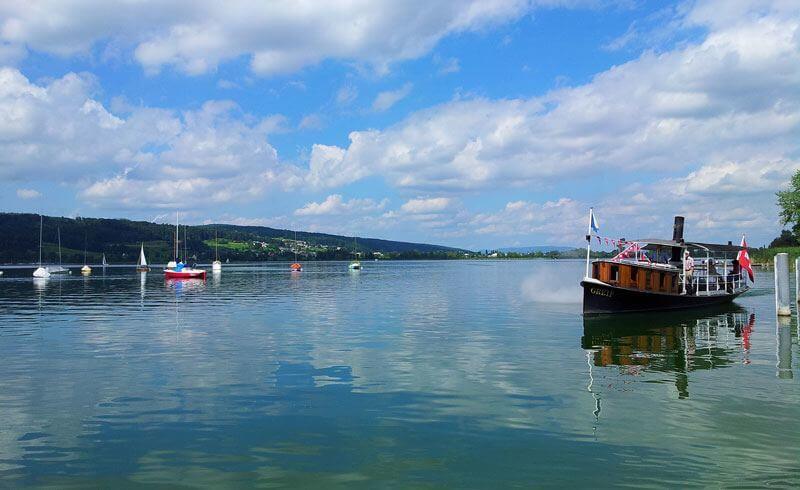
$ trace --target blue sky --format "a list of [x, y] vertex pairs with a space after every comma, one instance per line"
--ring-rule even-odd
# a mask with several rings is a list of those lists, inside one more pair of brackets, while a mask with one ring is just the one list
[[800, 166], [800, 5], [786, 1], [730, 1], [642, 2], [488, 0], [479, 2], [210, 2], [110, 2], [76, 1], [32, 1], [0, 7], [0, 150], [0, 210], [164, 221], [179, 209], [189, 222], [253, 224], [480, 248], [541, 244], [581, 245], [589, 205], [595, 207], [605, 237], [668, 235], [674, 213], [687, 215], [687, 234], [701, 240], [736, 240], [744, 232], [755, 245], [766, 243], [780, 230], [774, 196]]

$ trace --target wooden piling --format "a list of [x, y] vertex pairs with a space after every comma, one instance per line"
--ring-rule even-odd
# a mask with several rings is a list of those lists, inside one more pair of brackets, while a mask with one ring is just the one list
[[790, 299], [789, 266], [788, 253], [777, 253], [774, 259], [774, 263], [776, 307], [776, 312], [778, 316], [791, 316]]

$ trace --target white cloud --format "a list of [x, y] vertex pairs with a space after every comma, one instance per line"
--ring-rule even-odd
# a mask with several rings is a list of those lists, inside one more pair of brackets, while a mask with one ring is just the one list
[[360, 214], [373, 213], [384, 209], [389, 200], [383, 200], [379, 202], [369, 198], [344, 200], [342, 196], [338, 194], [334, 194], [328, 196], [323, 202], [311, 202], [298, 209], [293, 213], [297, 216], [316, 216], [339, 215]]
[[418, 198], [409, 200], [401, 206], [401, 210], [407, 213], [414, 214], [436, 213], [445, 210], [451, 205], [452, 201], [450, 198], [440, 197], [435, 198]]
[[689, 17], [711, 29], [703, 41], [660, 54], [645, 52], [639, 58], [601, 73], [584, 85], [557, 89], [539, 98], [490, 100], [478, 98], [455, 101], [419, 111], [386, 130], [353, 131], [347, 148], [324, 147], [326, 154], [337, 154], [336, 160], [319, 160], [313, 171], [317, 182], [335, 182], [332, 172], [345, 167], [351, 176], [383, 175], [394, 186], [416, 189], [475, 189], [537, 185], [589, 172], [680, 172], [705, 164], [756, 158], [777, 159], [800, 151], [797, 135], [800, 130], [800, 29], [800, 14], [766, 7], [742, 17], [731, 16], [731, 24], [706, 21], [690, 12]]
[[478, 30], [490, 25], [517, 19], [539, 4], [552, 5], [571, 2], [521, 0], [484, 0], [425, 2], [414, 0], [399, 2], [386, 0], [356, 1], [341, 0], [292, 2], [288, 1], [263, 2], [248, 0], [236, 0], [222, 3], [210, 0], [178, 0], [168, 3], [152, 0], [117, 3], [98, 0], [52, 1], [39, 0], [30, 2], [8, 2], [0, 8], [0, 40], [10, 45], [66, 56], [89, 52], [96, 43], [111, 39], [111, 44], [133, 47], [135, 59], [148, 71], [155, 72], [166, 66], [172, 66], [188, 74], [199, 74], [214, 70], [221, 62], [248, 55], [253, 72], [264, 75], [291, 72], [330, 58], [365, 63], [381, 71], [394, 62], [416, 58], [426, 53], [444, 37], [451, 34]]
[[375, 111], [381, 112], [387, 110], [404, 98], [409, 94], [413, 86], [411, 83], [407, 83], [398, 89], [391, 91], [380, 92], [373, 101], [372, 108]]
[[16, 195], [21, 199], [34, 199], [40, 197], [41, 193], [38, 190], [21, 188], [16, 190]]
[[281, 115], [257, 118], [242, 113], [237, 105], [228, 101], [208, 101], [200, 109], [181, 112], [143, 107], [126, 107], [130, 112], [124, 116], [114, 114], [92, 97], [96, 83], [91, 76], [71, 73], [42, 85], [33, 84], [17, 70], [3, 67], [0, 71], [0, 177], [11, 181], [35, 178], [55, 182], [82, 185], [81, 197], [91, 203], [110, 206], [161, 207], [179, 202], [181, 192], [202, 192], [210, 202], [225, 202], [257, 197], [269, 186], [290, 187], [299, 183], [300, 170], [279, 163], [276, 150], [266, 140], [267, 135], [280, 129], [285, 120]]

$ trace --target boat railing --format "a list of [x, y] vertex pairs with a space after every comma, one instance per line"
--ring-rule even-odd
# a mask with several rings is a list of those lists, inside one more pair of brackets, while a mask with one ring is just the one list
[[696, 262], [693, 271], [688, 272], [681, 270], [679, 274], [679, 280], [682, 285], [682, 294], [698, 296], [710, 296], [735, 293], [745, 288], [746, 284], [741, 269], [735, 272], [732, 264], [726, 260], [715, 262], [711, 268], [708, 262]]

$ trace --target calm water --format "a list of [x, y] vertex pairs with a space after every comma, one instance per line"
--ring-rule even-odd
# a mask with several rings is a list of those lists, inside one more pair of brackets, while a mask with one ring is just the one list
[[348, 272], [345, 263], [306, 264], [307, 271], [293, 276], [284, 264], [229, 267], [204, 282], [167, 283], [155, 270], [142, 278], [130, 269], [97, 269], [89, 279], [76, 275], [35, 283], [26, 271], [7, 270], [0, 284], [0, 486], [104, 486], [187, 485], [219, 488], [249, 486], [382, 487], [633, 486], [800, 486], [800, 359], [796, 320], [777, 325], [770, 271], [757, 271], [757, 287], [730, 309], [688, 314], [583, 321], [577, 284], [584, 263], [535, 261], [459, 262], [367, 262], [361, 272]]

